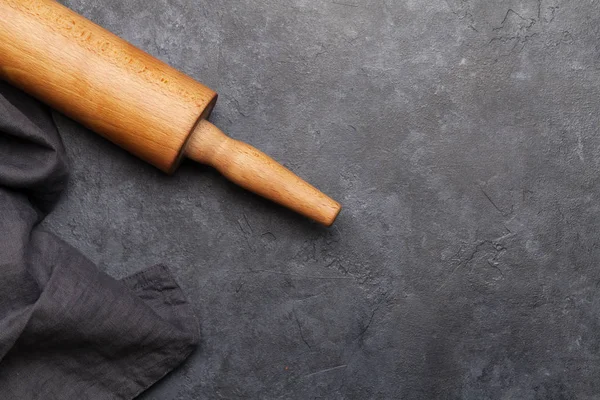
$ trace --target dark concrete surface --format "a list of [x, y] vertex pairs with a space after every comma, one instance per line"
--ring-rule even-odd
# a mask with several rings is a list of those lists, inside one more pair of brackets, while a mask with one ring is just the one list
[[600, 177], [600, 2], [592, 0], [446, 0], [335, 0], [196, 1], [188, 0], [70, 0], [62, 2], [218, 91], [221, 96], [212, 121], [233, 136], [258, 146], [346, 206], [334, 228], [324, 229], [233, 186], [207, 168], [188, 163], [170, 178], [64, 118], [58, 117], [74, 170], [67, 195], [45, 226], [81, 250], [112, 276], [122, 277], [154, 263], [167, 263], [193, 302], [201, 324], [202, 344], [192, 359], [143, 396], [143, 400], [240, 399], [600, 399]]

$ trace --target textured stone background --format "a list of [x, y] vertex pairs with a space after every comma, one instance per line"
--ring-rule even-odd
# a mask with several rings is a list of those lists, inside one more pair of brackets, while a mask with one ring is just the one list
[[233, 136], [258, 146], [346, 206], [334, 228], [324, 229], [231, 185], [208, 168], [187, 163], [171, 178], [59, 116], [74, 172], [67, 195], [45, 226], [84, 252], [112, 276], [122, 277], [154, 263], [167, 263], [195, 305], [203, 336], [201, 347], [189, 361], [144, 396], [143, 400], [243, 399], [600, 399], [600, 205], [598, 201], [600, 178], [600, 2], [556, 0], [333, 0], [196, 1], [188, 0], [68, 0], [62, 2], [218, 91], [221, 96], [212, 121]]

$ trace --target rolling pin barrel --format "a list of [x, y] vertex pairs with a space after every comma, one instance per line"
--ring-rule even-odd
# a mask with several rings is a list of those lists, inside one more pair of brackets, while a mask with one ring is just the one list
[[[332, 224], [340, 210], [340, 205], [256, 149], [220, 134], [215, 134], [218, 130], [207, 121], [218, 95], [207, 87], [139, 49], [53, 0], [0, 0], [0, 78], [16, 86], [165, 172], [172, 174], [184, 156], [209, 164], [243, 187], [292, 209], [325, 225]], [[218, 157], [209, 156], [209, 150], [218, 151]]]

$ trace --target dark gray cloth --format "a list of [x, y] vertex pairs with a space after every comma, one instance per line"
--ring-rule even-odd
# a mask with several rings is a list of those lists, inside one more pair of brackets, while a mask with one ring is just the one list
[[121, 281], [115, 280], [100, 271], [76, 250], [56, 237], [39, 229], [39, 224], [56, 202], [67, 181], [67, 165], [63, 148], [50, 111], [29, 97], [0, 82], [0, 399], [132, 399], [183, 361], [193, 350], [199, 339], [196, 319], [181, 290], [164, 266], [156, 266]]

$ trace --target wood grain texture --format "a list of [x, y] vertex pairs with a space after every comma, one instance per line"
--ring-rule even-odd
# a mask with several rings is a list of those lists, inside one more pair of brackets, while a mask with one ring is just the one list
[[139, 157], [166, 172], [172, 172], [177, 167], [185, 142], [198, 120], [208, 116], [216, 100], [215, 92], [182, 73], [137, 48], [53, 0], [0, 0], [0, 77], [27, 92]]
[[206, 120], [215, 104], [217, 96], [215, 92], [65, 7], [52, 0], [0, 0], [0, 77], [46, 103], [125, 149], [168, 173], [173, 172], [185, 154], [191, 158], [213, 166], [234, 182], [262, 196], [292, 209], [325, 225], [331, 225], [340, 211], [340, 205], [261, 152], [246, 144], [229, 138]]
[[257, 194], [293, 210], [326, 226], [330, 226], [335, 220], [341, 209], [341, 205], [318, 190], [294, 174], [289, 170], [259, 150], [247, 144], [229, 137], [208, 121], [202, 119], [193, 133], [186, 150], [187, 157], [215, 168], [231, 181]]

